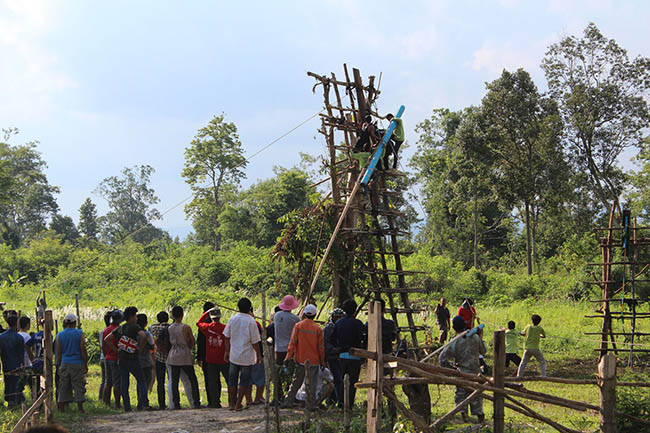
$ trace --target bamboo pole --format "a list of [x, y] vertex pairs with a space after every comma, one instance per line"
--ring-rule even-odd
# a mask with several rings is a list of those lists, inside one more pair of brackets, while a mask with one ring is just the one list
[[466, 399], [461, 402], [454, 408], [436, 421], [429, 427], [434, 430], [435, 430], [443, 424], [450, 419], [457, 413], [461, 411], [469, 404], [476, 399], [481, 395], [483, 391], [477, 389], [470, 394]]
[[343, 397], [344, 403], [344, 429], [345, 433], [349, 433], [350, 429], [350, 381], [349, 374], [346, 373], [344, 376], [344, 399]]
[[368, 389], [368, 398], [367, 413], [366, 420], [368, 433], [378, 433], [381, 425], [382, 399], [383, 359], [382, 358], [382, 344], [381, 337], [382, 333], [381, 322], [381, 304], [378, 300], [369, 305], [368, 330], [368, 344], [369, 348], [373, 349], [377, 355], [375, 360], [368, 360], [367, 369], [367, 376], [369, 381], [375, 382], [376, 387]]
[[[503, 389], [504, 388], [505, 356], [505, 330], [494, 331], [493, 338], [493, 382], [495, 387]], [[493, 412], [493, 433], [503, 433], [505, 428], [504, 415], [504, 395], [500, 393], [494, 393]]]
[[30, 408], [26, 410], [22, 416], [12, 430], [11, 433], [15, 433], [22, 432], [25, 424], [33, 414], [37, 411], [47, 398], [47, 394], [43, 393], [31, 406]]
[[52, 331], [53, 319], [52, 310], [46, 310], [44, 318], [44, 337], [43, 341], [44, 355], [45, 390], [43, 394], [45, 399], [45, 417], [47, 423], [51, 423], [54, 419], [54, 405], [53, 392], [54, 388], [53, 373], [53, 346]]
[[386, 397], [393, 401], [395, 405], [406, 417], [412, 421], [414, 425], [423, 433], [434, 433], [434, 429], [430, 428], [426, 421], [417, 414], [408, 408], [397, 398], [392, 389], [385, 385], [383, 391]]
[[471, 330], [467, 330], [456, 336], [450, 340], [445, 344], [428, 355], [421, 359], [421, 362], [424, 362], [432, 358], [439, 353], [453, 342], [458, 339], [464, 337]]

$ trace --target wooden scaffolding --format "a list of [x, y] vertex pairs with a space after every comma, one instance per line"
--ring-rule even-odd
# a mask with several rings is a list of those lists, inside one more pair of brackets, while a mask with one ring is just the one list
[[[417, 272], [403, 269], [402, 258], [413, 252], [401, 250], [400, 238], [409, 234], [399, 224], [401, 218], [405, 218], [406, 214], [398, 209], [402, 194], [397, 186], [401, 177], [406, 175], [396, 170], [374, 170], [367, 194], [356, 194], [360, 181], [368, 166], [360, 167], [358, 159], [354, 158], [354, 146], [361, 127], [363, 116], [369, 114], [376, 120], [381, 120], [388, 111], [383, 115], [378, 112], [376, 101], [380, 93], [379, 86], [381, 79], [375, 86], [376, 76], [368, 76], [368, 84], [364, 84], [360, 71], [353, 67], [351, 76], [345, 63], [343, 67], [345, 79], [341, 81], [333, 72], [328, 76], [310, 72], [306, 73], [316, 80], [313, 91], [320, 85], [323, 92], [324, 104], [319, 132], [324, 136], [327, 144], [331, 194], [334, 205], [339, 209], [340, 223], [333, 234], [330, 244], [337, 238], [349, 253], [347, 263], [332, 269], [332, 290], [335, 303], [353, 294], [364, 298], [358, 309], [364, 308], [368, 301], [382, 297], [387, 301], [386, 310], [398, 326], [398, 333], [407, 334], [410, 348], [421, 348], [418, 333], [425, 330], [425, 326], [416, 325], [414, 314], [424, 310], [413, 307], [408, 294], [422, 292], [424, 288], [408, 287], [405, 277]], [[370, 290], [359, 294], [351, 285], [352, 275], [355, 271], [367, 274], [370, 280]], [[411, 350], [415, 357], [422, 352]], [[312, 283], [312, 288], [318, 276], [318, 272]]]

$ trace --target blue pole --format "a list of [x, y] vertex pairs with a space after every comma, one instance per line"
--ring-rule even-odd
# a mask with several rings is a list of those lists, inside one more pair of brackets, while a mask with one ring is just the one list
[[463, 338], [469, 337], [477, 333], [479, 329], [483, 329], [485, 325], [484, 324], [480, 324], [479, 326], [474, 328], [467, 333]]
[[[361, 181], [361, 185], [366, 186], [370, 180], [375, 169], [381, 157], [384, 148], [388, 142], [391, 137], [393, 132], [397, 125], [397, 122], [393, 119], [385, 133], [372, 158]], [[399, 108], [395, 118], [400, 118], [405, 110], [405, 108], [402, 104]]]

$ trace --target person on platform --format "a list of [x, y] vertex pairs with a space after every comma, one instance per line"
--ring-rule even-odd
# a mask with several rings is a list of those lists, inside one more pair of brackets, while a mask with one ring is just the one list
[[64, 319], [63, 324], [63, 329], [56, 337], [55, 349], [56, 355], [56, 365], [59, 375], [58, 396], [57, 400], [59, 411], [64, 412], [69, 402], [75, 401], [80, 412], [84, 413], [83, 404], [85, 400], [85, 395], [86, 375], [88, 371], [88, 356], [86, 348], [85, 338], [82, 330], [76, 328], [77, 316], [73, 314], [67, 314]]
[[[459, 338], [449, 343], [442, 351], [439, 356], [439, 362], [441, 366], [451, 368], [455, 367], [461, 372], [476, 375], [480, 374], [480, 367], [479, 356], [486, 354], [486, 348], [482, 338], [482, 329], [479, 329], [477, 333], [463, 338]], [[478, 397], [469, 404], [472, 414], [478, 416], [478, 423], [483, 423], [485, 419], [481, 397]], [[468, 397], [474, 391], [470, 389], [457, 386], [454, 400], [457, 405]], [[465, 331], [467, 326], [465, 319], [460, 316], [456, 316], [452, 321], [452, 326], [457, 335]], [[465, 422], [469, 422], [467, 405], [461, 411], [462, 418]], [[450, 362], [455, 360], [455, 366]]]
[[403, 122], [401, 118], [396, 118], [390, 113], [385, 116], [389, 123], [395, 121], [396, 125], [391, 137], [388, 141], [383, 159], [384, 163], [384, 169], [389, 170], [389, 156], [393, 154], [393, 164], [392, 169], [396, 170], [398, 162], [398, 156], [399, 150], [405, 139], [405, 136]]
[[[197, 326], [205, 341], [205, 371], [207, 371], [206, 386], [206, 391], [209, 403], [207, 407], [221, 408], [221, 389], [222, 391], [221, 376], [228, 385], [229, 365], [225, 358], [226, 338], [223, 333], [225, 326], [220, 320], [222, 315], [220, 308], [214, 307], [204, 312], [197, 322]], [[210, 322], [205, 320], [206, 316], [210, 318]]]

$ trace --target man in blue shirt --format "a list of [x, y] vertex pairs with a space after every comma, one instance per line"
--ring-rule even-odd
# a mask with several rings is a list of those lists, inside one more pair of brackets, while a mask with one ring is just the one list
[[[340, 348], [339, 361], [342, 378], [348, 373], [350, 382], [349, 403], [353, 406], [356, 393], [355, 383], [358, 381], [361, 367], [361, 358], [350, 356], [349, 351], [351, 347], [362, 348], [366, 348], [366, 342], [367, 338], [365, 325], [359, 320], [355, 318], [357, 305], [354, 300], [350, 299], [344, 302], [342, 308], [345, 313], [345, 317], [337, 321], [334, 326], [334, 330], [330, 338], [330, 345]], [[339, 403], [339, 407], [343, 407], [344, 400], [342, 394]]]
[[24, 340], [18, 333], [17, 327], [18, 319], [17, 315], [7, 315], [6, 320], [9, 328], [0, 335], [0, 357], [3, 369], [5, 386], [4, 395], [5, 400], [9, 408], [14, 407], [22, 403], [23, 398], [22, 394], [19, 390], [19, 381], [20, 377], [17, 370], [23, 368], [24, 352]]
[[55, 346], [57, 371], [60, 376], [60, 380], [58, 388], [58, 404], [60, 412], [64, 412], [69, 402], [76, 401], [80, 413], [84, 413], [83, 404], [85, 400], [85, 389], [88, 358], [84, 334], [80, 329], [76, 329], [77, 317], [71, 313], [66, 315], [63, 322], [64, 330], [57, 335]]

